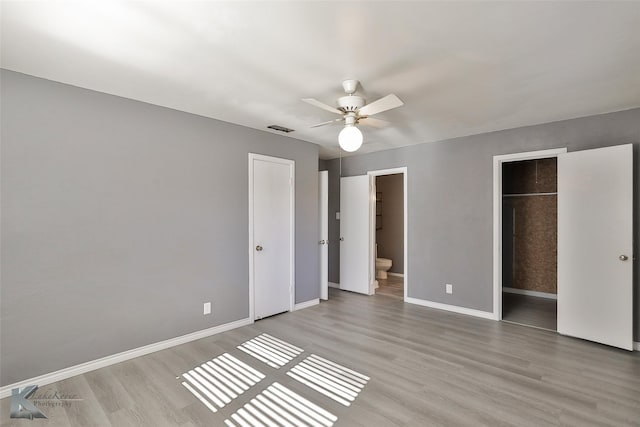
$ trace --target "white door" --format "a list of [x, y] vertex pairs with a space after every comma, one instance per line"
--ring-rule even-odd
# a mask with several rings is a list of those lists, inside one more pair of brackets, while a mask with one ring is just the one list
[[320, 230], [320, 238], [319, 242], [320, 248], [320, 297], [323, 301], [328, 299], [328, 214], [328, 171], [319, 171], [319, 216], [320, 222], [319, 226]]
[[632, 253], [632, 144], [574, 152], [558, 156], [558, 332], [564, 334], [630, 350], [633, 344]]
[[293, 276], [293, 189], [294, 166], [293, 161], [252, 154], [250, 154], [250, 216], [250, 257], [252, 261], [252, 273], [250, 279], [253, 283], [254, 319], [258, 319], [287, 311], [292, 310]]
[[371, 294], [369, 267], [369, 218], [370, 214], [369, 191], [369, 179], [368, 175], [341, 178], [340, 191], [340, 289], [366, 294]]

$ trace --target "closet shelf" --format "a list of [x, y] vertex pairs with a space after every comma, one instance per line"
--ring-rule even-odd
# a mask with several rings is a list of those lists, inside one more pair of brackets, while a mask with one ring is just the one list
[[503, 197], [521, 197], [540, 196], [545, 196], [556, 195], [559, 193], [555, 192], [547, 192], [545, 193], [532, 193], [512, 194], [503, 194]]

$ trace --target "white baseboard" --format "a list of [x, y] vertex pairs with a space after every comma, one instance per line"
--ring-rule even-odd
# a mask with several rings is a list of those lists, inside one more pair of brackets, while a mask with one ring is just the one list
[[253, 323], [250, 318], [247, 318], [192, 333], [159, 342], [140, 347], [73, 366], [8, 385], [0, 387], [0, 399], [10, 396], [12, 388], [22, 388], [29, 385], [36, 385], [41, 386], [49, 384], [88, 372], [138, 357], [196, 340], [204, 338], [233, 329], [248, 325]]
[[294, 311], [295, 311], [311, 307], [319, 304], [320, 303], [320, 299], [318, 297], [317, 299], [313, 299], [302, 303], [298, 303], [294, 305]]
[[557, 294], [543, 292], [527, 290], [509, 287], [502, 287], [503, 292], [523, 295], [532, 296], [543, 298], [552, 299], [557, 300]]
[[340, 288], [340, 287], [339, 283], [329, 282], [328, 281], [328, 286], [331, 287], [336, 288]]
[[391, 276], [400, 277], [404, 278], [404, 274], [403, 273], [399, 273], [387, 272], [387, 275]]
[[434, 302], [410, 297], [405, 297], [404, 301], [408, 303], [415, 304], [432, 308], [473, 316], [492, 320], [496, 320], [494, 313], [472, 309], [441, 303]]

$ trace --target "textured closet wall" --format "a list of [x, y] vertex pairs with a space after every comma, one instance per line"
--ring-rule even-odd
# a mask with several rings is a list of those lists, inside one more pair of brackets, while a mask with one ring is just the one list
[[503, 163], [503, 194], [518, 194], [541, 193], [557, 192], [557, 158], [542, 159], [511, 162]]

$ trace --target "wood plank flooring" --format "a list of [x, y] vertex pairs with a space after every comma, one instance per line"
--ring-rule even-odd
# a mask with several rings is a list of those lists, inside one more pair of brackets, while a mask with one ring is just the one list
[[[310, 308], [265, 319], [248, 326], [101, 369], [40, 388], [37, 392], [56, 391], [77, 394], [84, 400], [70, 403], [68, 407], [41, 407], [49, 420], [9, 420], [9, 398], [0, 402], [1, 426], [218, 426], [248, 401], [276, 381], [336, 416], [335, 426], [640, 426], [640, 354], [629, 352], [559, 335], [548, 331], [466, 316], [408, 304], [397, 298], [378, 295], [371, 297], [330, 289], [330, 300]], [[226, 352], [265, 374], [266, 378], [216, 413], [211, 412], [182, 385], [179, 375]], [[344, 406], [285, 375], [290, 368], [313, 353], [371, 377], [351, 406]], [[305, 350], [280, 370], [270, 367], [236, 348], [240, 344], [265, 332]]]
[[376, 295], [381, 295], [399, 298], [404, 299], [404, 277], [393, 276], [389, 275], [387, 279], [378, 279], [378, 287], [375, 292]]
[[557, 300], [526, 295], [503, 292], [503, 320], [516, 323], [547, 329], [553, 331], [557, 331]]

